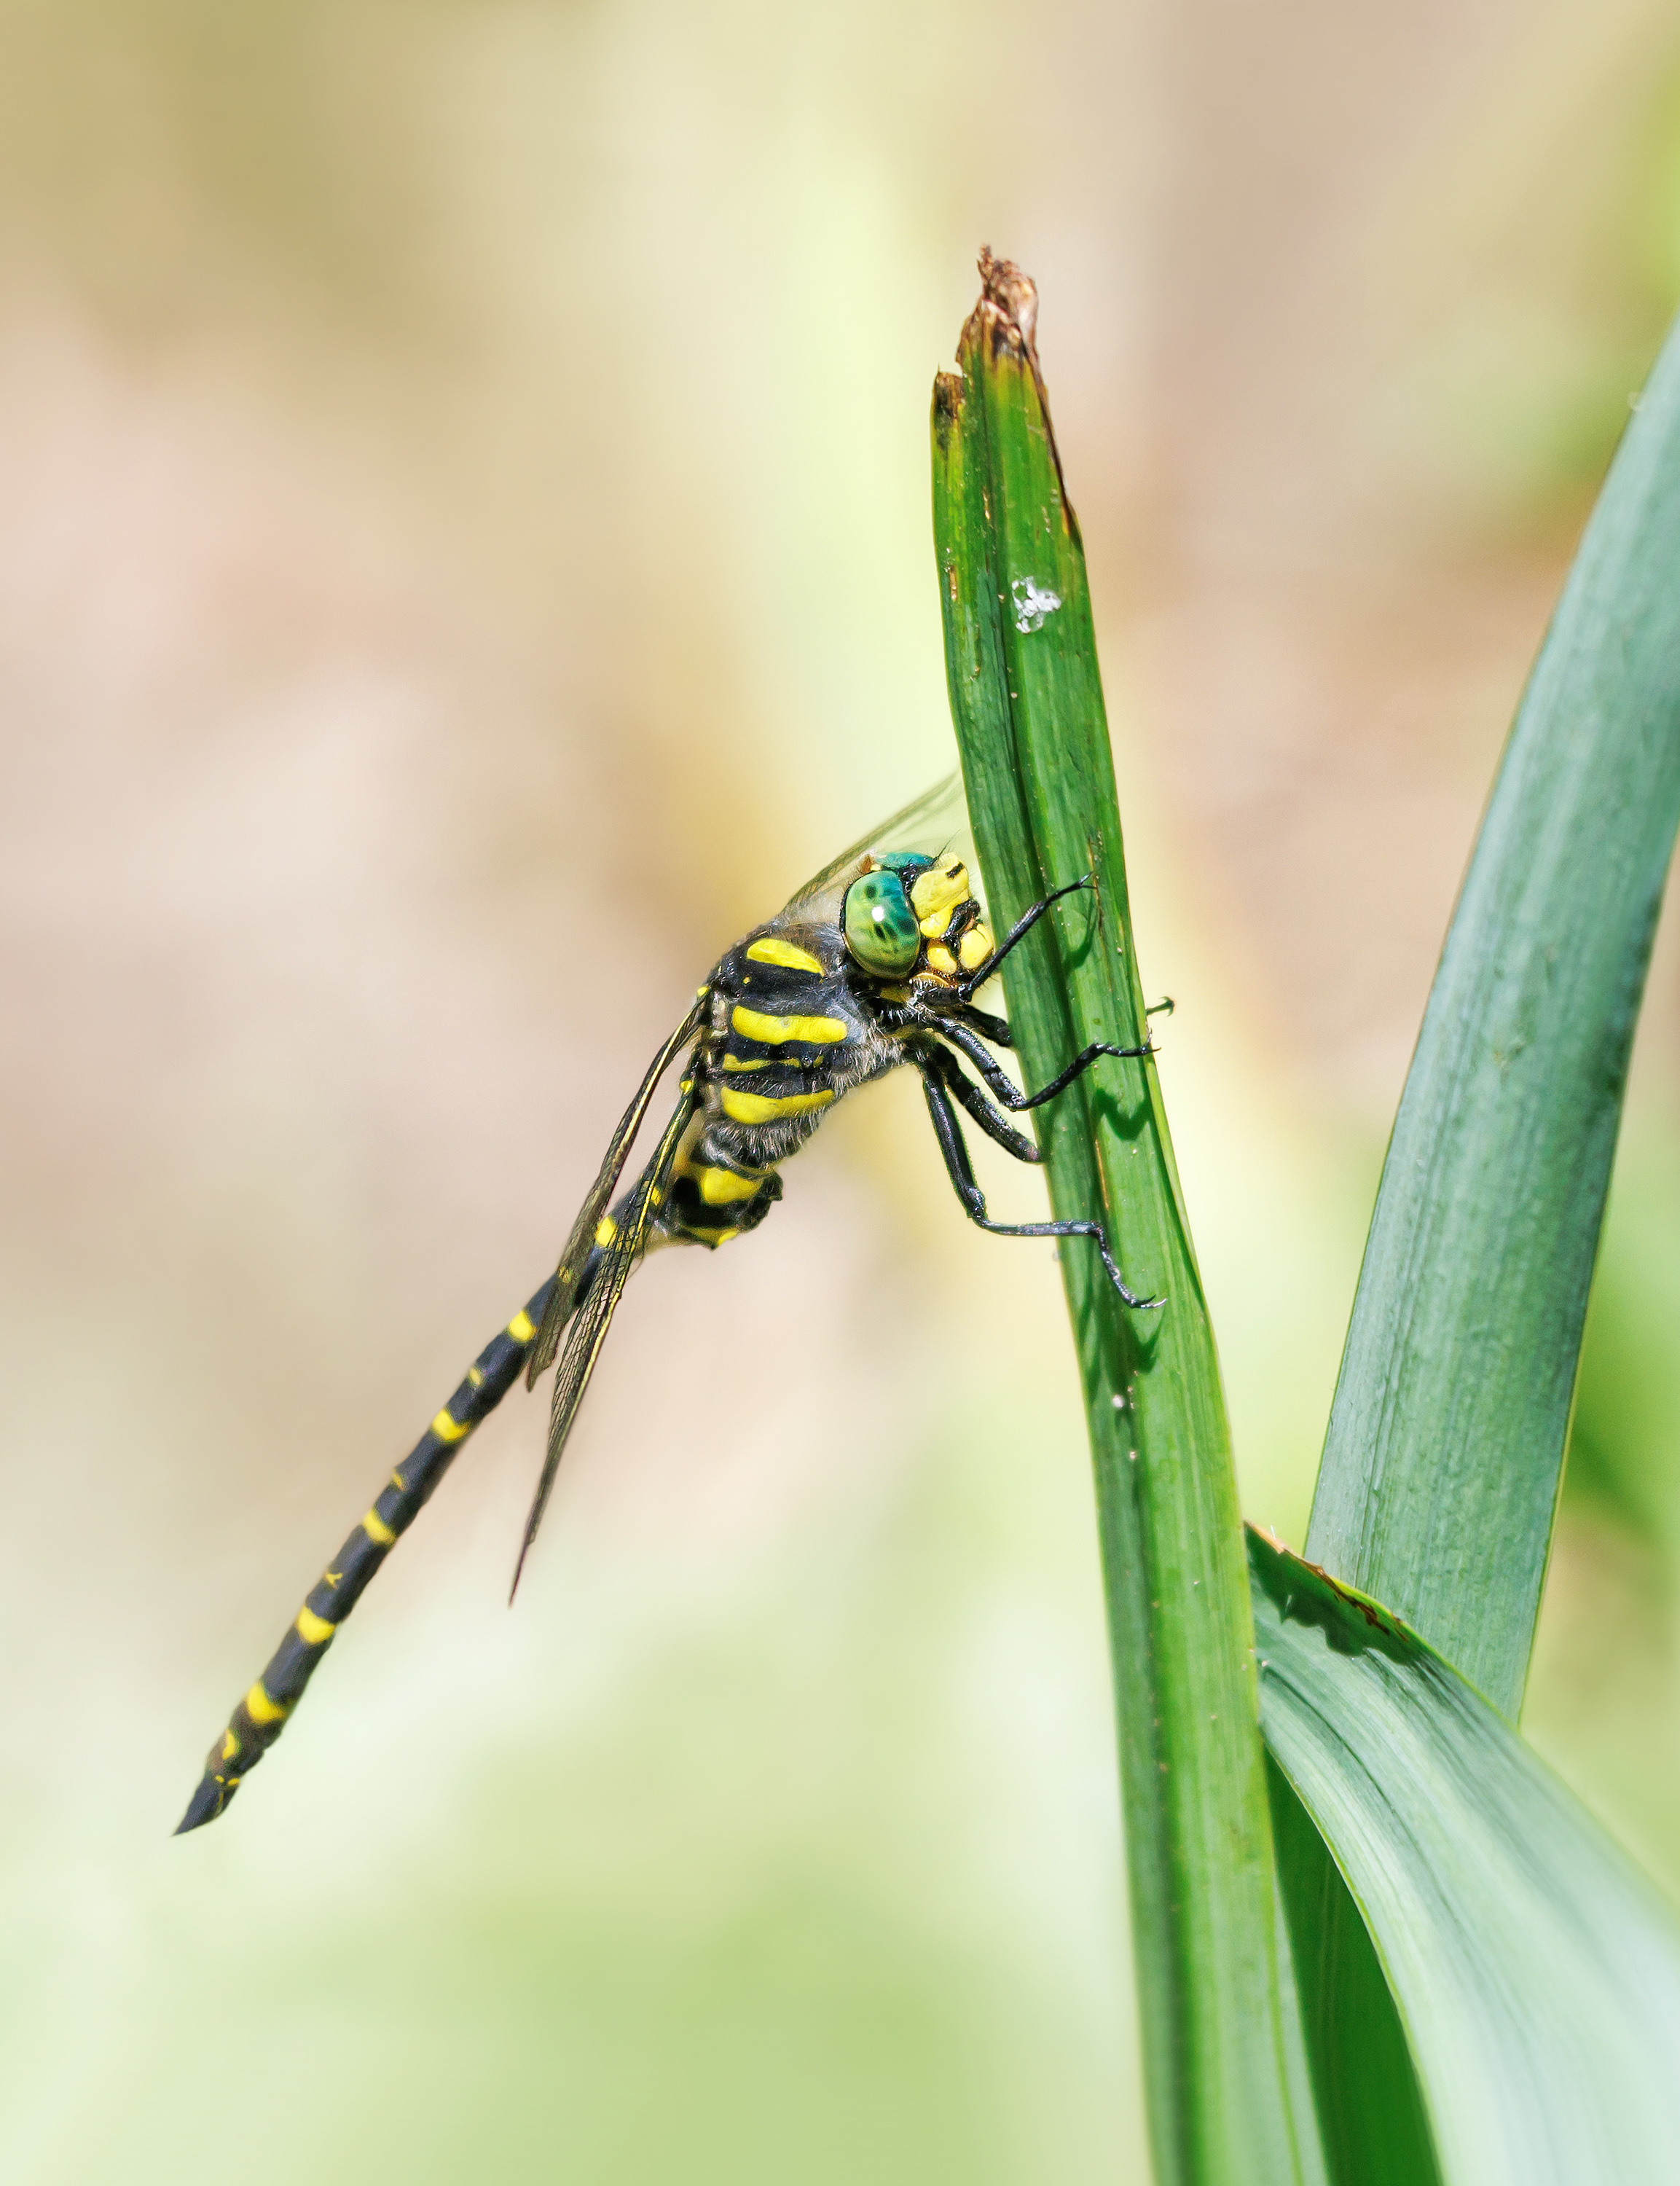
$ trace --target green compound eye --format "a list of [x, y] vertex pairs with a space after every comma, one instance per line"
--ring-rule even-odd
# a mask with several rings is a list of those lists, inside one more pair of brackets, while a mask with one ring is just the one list
[[845, 895], [843, 915], [844, 937], [850, 953], [866, 971], [882, 976], [903, 975], [913, 969], [921, 946], [917, 921], [899, 872], [885, 869], [871, 872], [854, 883]]

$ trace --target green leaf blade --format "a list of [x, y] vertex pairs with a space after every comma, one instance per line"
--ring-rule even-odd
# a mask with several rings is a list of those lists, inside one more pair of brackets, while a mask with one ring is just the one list
[[[1146, 2082], [1157, 2176], [1165, 2186], [1259, 2186], [1320, 2177], [1312, 2122], [1296, 2119], [1288, 2094], [1299, 2034], [1280, 1985], [1269, 1821], [1253, 1666], [1252, 1624], [1223, 1389], [1152, 1061], [1104, 1062], [1037, 1116], [1056, 1214], [1101, 1219], [1130, 1282], [1165, 1299], [1156, 1313], [1123, 1306], [1090, 1244], [1069, 1241], [1060, 1250], [1093, 1451], [1115, 1685]], [[1140, 1045], [1146, 1019], [1130, 939], [1119, 819], [1082, 547], [1065, 491], [1031, 341], [1032, 290], [1012, 269], [982, 261], [988, 285], [958, 352], [963, 373], [936, 384], [933, 424], [935, 524], [951, 700], [980, 861], [999, 931], [1050, 889], [1092, 874], [1097, 892], [1060, 905], [1005, 966], [1005, 986], [1027, 1082], [1043, 1085], [1091, 1041]]]
[[1427, 2116], [1407, 2040], [1387, 1981], [1362, 1917], [1311, 1817], [1272, 1756], [1268, 1757], [1280, 1893], [1285, 1912], [1308, 2072], [1330, 2178], [1339, 2186], [1440, 2186], [1441, 2178]]
[[1393, 1607], [1510, 1715], [1520, 1703], [1554, 1517], [1582, 1332], [1638, 1012], [1680, 808], [1680, 336], [1672, 334], [1610, 473], [1519, 710], [1446, 943], [1388, 1152], [1339, 1380], [1307, 1544], [1310, 1558]]
[[1674, 2178], [1680, 2133], [1680, 1931], [1649, 1887], [1498, 1712], [1440, 1656], [1390, 1613], [1252, 1533], [1249, 1541], [1265, 1736], [1274, 1757], [1330, 1849], [1369, 1929], [1405, 2022], [1446, 2186], [1655, 2186]]

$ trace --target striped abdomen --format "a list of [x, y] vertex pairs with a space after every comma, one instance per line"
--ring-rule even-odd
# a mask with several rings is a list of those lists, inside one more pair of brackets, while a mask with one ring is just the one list
[[436, 1415], [412, 1452], [396, 1470], [309, 1595], [266, 1668], [244, 1695], [206, 1760], [205, 1773], [176, 1833], [188, 1832], [220, 1815], [244, 1776], [277, 1739], [330, 1641], [401, 1533], [412, 1524], [468, 1438], [517, 1381], [555, 1285], [552, 1277], [481, 1353], [450, 1400]]

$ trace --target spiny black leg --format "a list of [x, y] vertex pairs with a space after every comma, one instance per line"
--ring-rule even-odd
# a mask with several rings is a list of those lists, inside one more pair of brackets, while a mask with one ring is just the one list
[[1112, 1255], [1102, 1225], [1090, 1219], [1010, 1225], [995, 1222], [988, 1216], [984, 1197], [974, 1178], [967, 1149], [943, 1077], [924, 1062], [921, 1073], [930, 1116], [953, 1185], [969, 1219], [977, 1226], [993, 1235], [1033, 1237], [1089, 1237], [1096, 1245], [1110, 1278], [1125, 1303], [1139, 1309], [1156, 1308], [1165, 1303], [1162, 1298], [1141, 1298], [1129, 1289]]
[[949, 1001], [942, 995], [935, 1005], [914, 1001], [895, 1005], [876, 1005], [882, 1025], [889, 1029], [910, 1023], [938, 1031], [950, 1023], [960, 1023], [996, 1046], [1014, 1051], [1013, 1031], [1007, 1020], [967, 1003]]
[[1126, 1047], [1093, 1042], [1049, 1085], [1029, 1095], [1014, 1085], [973, 1032], [956, 1020], [937, 1017], [931, 1013], [921, 1019], [972, 1062], [999, 1101], [1013, 1113], [1030, 1110], [1055, 1096], [1103, 1056], [1131, 1059], [1154, 1052], [1151, 1045]]
[[1003, 961], [1057, 900], [1091, 886], [1091, 877], [1089, 874], [1079, 880], [1054, 890], [1026, 911], [987, 959], [958, 985], [957, 991], [965, 1002], [995, 973]]
[[935, 1070], [951, 1094], [988, 1136], [1018, 1161], [1036, 1165], [1043, 1163], [1044, 1153], [1032, 1141], [1013, 1129], [977, 1086], [966, 1077], [956, 1058], [929, 1043], [923, 1067]]
[[1014, 1045], [1011, 1029], [1006, 1020], [970, 1004], [962, 1004], [951, 1013], [954, 1021], [963, 1023], [994, 1045], [1012, 1051]]

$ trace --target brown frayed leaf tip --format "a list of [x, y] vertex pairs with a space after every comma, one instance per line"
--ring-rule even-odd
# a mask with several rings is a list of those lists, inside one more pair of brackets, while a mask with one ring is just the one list
[[1014, 262], [995, 257], [988, 247], [983, 246], [977, 262], [983, 287], [980, 308], [992, 322], [994, 339], [1008, 340], [1030, 356], [1033, 352], [1038, 306], [1037, 288]]
[[[1030, 373], [1056, 469], [1062, 520], [1076, 546], [1081, 544], [1078, 518], [1067, 496], [1061, 462], [1050, 421], [1048, 397], [1036, 353], [1035, 341], [1038, 295], [1035, 284], [1014, 262], [997, 258], [988, 247], [983, 246], [977, 262], [983, 292], [961, 333], [957, 358], [965, 369], [989, 356], [994, 367], [1005, 356], [1016, 360]], [[936, 394], [936, 422], [939, 416]]]

